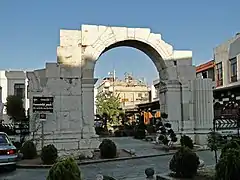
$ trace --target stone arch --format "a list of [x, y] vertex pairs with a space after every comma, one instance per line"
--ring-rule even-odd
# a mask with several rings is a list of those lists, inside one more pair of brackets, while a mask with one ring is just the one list
[[[92, 60], [96, 61], [89, 66], [88, 64], [87, 67], [94, 70], [96, 62], [100, 57], [103, 54], [108, 51], [117, 47], [131, 47], [139, 50], [146, 54], [152, 61], [154, 64], [160, 75], [161, 79], [165, 80], [169, 79], [168, 78], [167, 66], [162, 57], [153, 47], [148, 44], [147, 43], [136, 40], [125, 40], [123, 41], [116, 42], [112, 44], [111, 44], [108, 46], [102, 46], [101, 49], [103, 50], [99, 51], [95, 51], [92, 57]], [[89, 59], [88, 60], [89, 62]]]
[[[150, 30], [148, 29], [149, 34], [141, 37], [136, 36], [132, 37], [128, 35], [121, 37], [115, 32], [113, 27], [108, 27], [112, 33], [108, 33], [107, 29], [103, 34], [101, 34], [98, 38], [91, 46], [86, 46], [82, 57], [84, 64], [83, 66], [85, 71], [90, 71], [90, 76], [93, 77], [95, 65], [100, 56], [109, 50], [118, 47], [131, 47], [139, 50], [146, 54], [150, 58], [154, 64], [156, 68], [159, 73], [159, 77], [161, 81], [165, 81], [169, 79], [169, 76], [174, 77], [171, 73], [169, 75], [168, 66], [174, 65], [172, 61], [167, 62], [164, 60], [172, 59], [173, 55], [173, 50], [172, 46], [164, 42], [161, 38], [161, 34], [156, 34], [150, 33]], [[139, 28], [135, 28], [135, 35]], [[126, 28], [129, 29], [134, 29], [132, 28]], [[128, 29], [126, 32], [129, 32]]]
[[[169, 114], [168, 119], [176, 122], [176, 127], [180, 116], [182, 107], [181, 102], [181, 97], [182, 89], [181, 91], [182, 82], [187, 83], [195, 77], [195, 67], [192, 66], [192, 51], [180, 50], [173, 50], [173, 47], [162, 39], [161, 34], [152, 33], [149, 28], [139, 28], [117, 27], [97, 25], [82, 25], [80, 30], [60, 30], [60, 45], [57, 49], [57, 54], [59, 67], [66, 67], [74, 69], [69, 74], [64, 71], [61, 71], [61, 76], [72, 77], [80, 77], [81, 83], [81, 96], [84, 97], [83, 100], [86, 104], [83, 108], [84, 119], [94, 119], [94, 85], [97, 79], [94, 78], [94, 71], [95, 65], [100, 56], [107, 51], [116, 47], [125, 46], [133, 47], [142, 51], [150, 57], [155, 65], [159, 73], [159, 79], [161, 84], [161, 88], [159, 94], [160, 97], [164, 97], [162, 102], [160, 98], [160, 110]], [[179, 64], [185, 64], [183, 68]], [[171, 108], [174, 104], [175, 108]]]
[[[95, 65], [100, 56], [106, 52], [117, 47], [131, 47], [139, 50], [146, 54], [150, 58], [154, 64], [159, 74], [159, 79], [162, 85], [164, 84], [164, 90], [158, 93], [161, 93], [160, 97], [164, 96], [164, 102], [159, 97], [159, 102], [161, 107], [161, 111], [168, 113], [167, 107], [166, 96], [168, 80], [176, 80], [176, 76], [174, 71], [169, 71], [168, 67], [174, 66], [173, 61], [168, 61], [173, 59], [174, 55], [173, 47], [169, 44], [163, 41], [160, 34], [155, 34], [150, 32], [150, 29], [142, 28], [134, 28], [112, 27], [103, 27], [104, 31], [98, 29], [93, 30], [97, 32], [93, 33], [92, 28], [86, 28], [82, 27], [82, 37], [81, 41], [82, 53], [82, 58], [83, 76], [82, 74], [83, 79], [94, 79], [94, 73]], [[87, 40], [88, 36], [92, 36], [94, 40], [90, 41]], [[101, 31], [101, 33], [98, 32]]]

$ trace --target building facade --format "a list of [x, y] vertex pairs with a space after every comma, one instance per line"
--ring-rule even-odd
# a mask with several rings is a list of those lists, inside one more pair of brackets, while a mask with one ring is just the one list
[[240, 60], [240, 35], [238, 32], [238, 34], [215, 48], [214, 49], [214, 59], [216, 66], [215, 71], [216, 85], [217, 85], [216, 89], [220, 89], [229, 87], [238, 86], [240, 85], [240, 66], [239, 68], [238, 63]]
[[230, 39], [214, 48], [214, 59], [198, 66], [196, 68], [197, 77], [202, 78], [208, 78], [212, 79], [213, 83], [214, 108], [214, 113], [215, 117], [220, 116], [227, 113], [232, 114], [234, 113], [236, 108], [232, 108], [232, 106], [236, 107], [240, 105], [240, 65], [239, 67], [240, 61], [240, 35], [239, 33]]
[[211, 60], [207, 62], [196, 67], [196, 76], [199, 78], [209, 78], [213, 80], [214, 82], [215, 80], [215, 64], [214, 60]]
[[233, 114], [238, 112], [234, 109], [239, 109], [240, 101], [240, 65], [239, 67], [240, 59], [240, 35], [238, 32], [236, 35], [227, 41], [221, 44], [214, 49], [214, 58], [216, 66], [215, 65], [215, 70], [216, 88], [214, 91], [214, 99], [215, 103], [214, 106], [215, 112], [215, 116], [218, 116], [224, 113]]
[[100, 93], [112, 92], [115, 96], [119, 96], [121, 103], [122, 110], [123, 109], [130, 109], [135, 108], [137, 104], [145, 103], [150, 101], [150, 89], [147, 85], [146, 83], [141, 80], [133, 78], [130, 74], [126, 74], [125, 79], [121, 80], [117, 78], [111, 77], [105, 77], [97, 88], [97, 92]]
[[28, 83], [25, 71], [9, 71], [4, 70], [0, 71], [0, 115], [0, 117], [2, 122], [7, 123], [9, 122], [9, 118], [6, 113], [6, 109], [5, 109], [4, 105], [6, 102], [7, 97], [10, 95], [15, 95], [21, 97], [23, 100], [24, 106], [27, 111], [29, 107], [29, 101], [27, 95], [27, 91]]

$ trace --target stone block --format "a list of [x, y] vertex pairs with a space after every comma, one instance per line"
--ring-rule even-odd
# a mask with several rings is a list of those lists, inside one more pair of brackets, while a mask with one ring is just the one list
[[67, 81], [69, 80], [64, 81], [63, 79], [60, 79], [60, 77], [55, 77], [57, 78], [49, 78], [47, 83], [47, 87], [46, 87], [49, 93], [50, 93], [55, 96], [65, 95], [69, 95], [69, 91], [70, 87], [68, 82]]
[[57, 129], [57, 124], [56, 115], [55, 113], [49, 114], [51, 113], [47, 114], [47, 117], [45, 122], [44, 123], [44, 131], [49, 132], [56, 131]]
[[80, 78], [81, 76], [81, 67], [77, 67], [69, 66], [60, 65], [60, 77], [73, 78]]
[[151, 30], [148, 28], [135, 28], [135, 39], [147, 40], [150, 34]]
[[80, 118], [81, 118], [79, 114], [78, 116], [78, 119], [71, 119], [71, 116], [69, 119], [69, 129], [71, 129], [73, 131], [80, 131], [81, 130], [82, 122]]
[[130, 39], [135, 39], [135, 28], [127, 28], [127, 37]]
[[71, 66], [74, 60], [73, 59], [73, 49], [75, 49], [71, 46], [66, 46], [68, 47], [63, 46], [59, 46], [58, 48], [57, 46], [57, 61], [59, 64], [63, 64]]
[[46, 77], [49, 78], [58, 78], [60, 75], [60, 69], [58, 64], [56, 63], [46, 63]]
[[66, 96], [60, 95], [62, 96], [55, 96], [54, 101], [54, 110], [58, 112], [65, 111], [69, 112], [76, 111], [80, 111], [81, 101], [81, 96]]
[[88, 46], [93, 45], [96, 40], [97, 40], [99, 35], [98, 30], [98, 26], [94, 25], [83, 25], [81, 26], [82, 34], [82, 45], [84, 46]]
[[70, 128], [69, 121], [70, 117], [69, 116], [69, 112], [57, 112], [56, 115], [57, 119], [56, 119], [59, 125], [59, 129], [62, 130], [68, 130]]
[[127, 39], [128, 34], [127, 29], [129, 28], [125, 27], [111, 27], [112, 30], [115, 36], [116, 41], [122, 41]]
[[60, 32], [60, 46], [70, 47], [74, 46], [78, 46], [79, 43], [81, 43], [82, 34], [80, 30], [67, 30], [61, 29]]

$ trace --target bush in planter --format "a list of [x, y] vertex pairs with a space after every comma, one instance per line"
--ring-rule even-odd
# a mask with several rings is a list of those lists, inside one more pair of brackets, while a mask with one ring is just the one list
[[161, 134], [162, 135], [159, 135], [158, 139], [159, 141], [163, 141], [165, 139], [165, 135]]
[[33, 141], [29, 140], [29, 141], [24, 142], [20, 150], [20, 151], [23, 155], [23, 159], [32, 159], [36, 157], [37, 156], [37, 152], [36, 147]]
[[174, 142], [177, 142], [177, 138], [175, 133], [174, 132], [172, 128], [171, 130], [171, 124], [169, 123], [164, 123], [166, 124], [162, 124], [162, 126], [160, 126], [157, 132], [159, 133], [158, 136], [158, 140], [162, 142], [163, 144], [168, 146], [172, 146]]
[[54, 145], [50, 144], [51, 145], [44, 146], [42, 149], [41, 156], [41, 160], [42, 160], [44, 164], [54, 164], [56, 161], [58, 156], [58, 152]]
[[176, 176], [176, 177], [183, 178], [191, 178], [195, 176], [197, 172], [198, 167], [200, 163], [199, 158], [192, 150], [186, 147], [181, 147], [173, 156], [171, 160], [170, 161], [169, 166], [170, 170], [174, 172]]
[[117, 154], [117, 149], [116, 145], [112, 140], [108, 139], [104, 139], [100, 145], [99, 147], [100, 151], [101, 158], [115, 158]]
[[240, 149], [240, 140], [238, 139], [234, 139], [230, 140], [225, 146], [224, 145], [221, 151], [221, 155], [220, 158], [224, 156], [224, 155], [227, 151], [229, 149]]
[[189, 136], [183, 135], [180, 140], [181, 146], [183, 146], [187, 147], [191, 149], [193, 149], [194, 145], [193, 146], [193, 141], [192, 140]]
[[168, 118], [168, 114], [164, 112], [162, 113], [161, 114], [161, 118], [165, 119]]
[[114, 136], [117, 137], [122, 137], [123, 135], [122, 131], [121, 130], [118, 130], [114, 131]]
[[137, 139], [144, 139], [146, 137], [146, 133], [144, 129], [137, 129], [134, 134], [134, 138]]
[[147, 131], [150, 135], [151, 134], [155, 133], [155, 127], [154, 126], [149, 124], [148, 126], [147, 124]]
[[164, 136], [163, 141], [162, 139], [162, 143], [165, 145], [169, 145], [168, 144], [170, 140], [168, 140], [167, 136]]
[[166, 123], [164, 124], [165, 128], [171, 128], [171, 124], [170, 123]]
[[216, 179], [219, 180], [239, 180], [240, 174], [240, 150], [238, 149], [230, 148], [225, 151], [223, 156], [220, 159], [216, 165], [215, 170], [216, 168]]
[[221, 134], [219, 132], [211, 131], [208, 135], [207, 142], [207, 146], [211, 149], [209, 150], [214, 151], [215, 162], [217, 163], [218, 159], [217, 150], [221, 148], [222, 146], [223, 139]]
[[81, 173], [77, 164], [74, 160], [73, 158], [67, 158], [61, 161], [60, 161], [53, 165], [49, 171], [47, 178], [47, 180], [82, 180], [81, 175]]
[[172, 136], [171, 137], [171, 141], [175, 143], [176, 141], [177, 143], [178, 138], [177, 140], [176, 133], [174, 137], [174, 135]]
[[134, 134], [134, 138], [139, 139], [144, 139], [146, 136], [146, 131], [145, 133], [146, 125], [144, 123], [140, 123], [136, 128]]

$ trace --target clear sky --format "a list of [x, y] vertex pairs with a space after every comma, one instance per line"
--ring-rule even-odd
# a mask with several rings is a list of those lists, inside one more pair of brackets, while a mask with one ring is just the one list
[[[59, 32], [60, 28], [69, 29], [79, 29], [82, 24], [89, 24], [137, 27], [147, 27], [151, 28], [153, 32], [162, 34], [163, 39], [173, 45], [175, 49], [185, 49], [193, 51], [193, 61], [195, 65], [211, 59], [213, 55], [212, 51], [215, 46], [223, 42], [240, 31], [239, 14], [240, 1], [236, 0], [221, 1], [215, 0], [203, 0], [199, 1], [187, 0], [86, 0], [0, 0], [0, 69], [28, 69], [44, 67], [46, 61], [56, 62], [56, 48], [59, 43]], [[115, 67], [118, 76], [123, 76], [124, 72], [131, 72], [139, 78], [144, 77], [150, 82], [157, 77], [157, 73], [153, 64], [149, 58], [141, 52], [130, 48], [116, 48], [105, 53], [99, 60], [96, 67], [95, 72], [96, 77], [103, 77]]]

